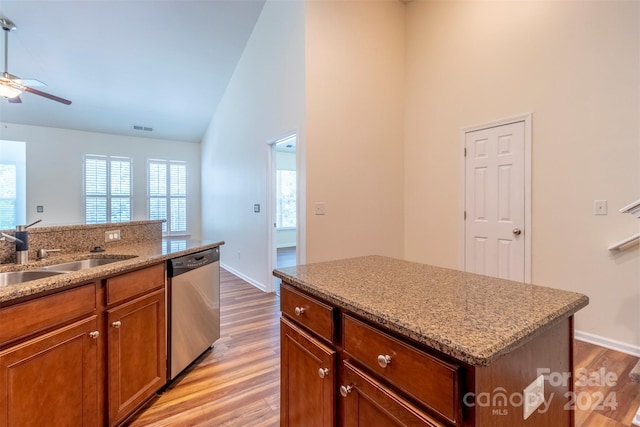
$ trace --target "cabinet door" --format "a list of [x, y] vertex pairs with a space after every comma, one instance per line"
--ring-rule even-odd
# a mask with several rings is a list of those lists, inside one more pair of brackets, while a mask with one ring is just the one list
[[107, 311], [108, 389], [109, 424], [113, 425], [128, 415], [151, 396], [166, 383], [165, 292], [161, 290], [121, 305]]
[[300, 427], [331, 426], [335, 425], [336, 415], [336, 398], [335, 351], [312, 337], [285, 319], [281, 317], [281, 426]]
[[98, 339], [97, 316], [92, 316], [86, 319], [58, 329], [0, 352], [0, 426], [98, 426], [103, 424], [98, 415]]
[[342, 395], [344, 426], [348, 427], [363, 426], [361, 427], [382, 426], [419, 426], [442, 427], [446, 425], [437, 421], [399, 395], [348, 362], [344, 362], [343, 383], [340, 388], [340, 394]]

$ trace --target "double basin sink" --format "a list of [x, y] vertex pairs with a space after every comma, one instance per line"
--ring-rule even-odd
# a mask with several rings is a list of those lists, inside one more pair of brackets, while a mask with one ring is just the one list
[[120, 257], [121, 258], [92, 258], [67, 262], [42, 267], [36, 270], [29, 270], [9, 272], [0, 272], [0, 286], [17, 284], [53, 276], [83, 270], [89, 268], [96, 267], [129, 259]]

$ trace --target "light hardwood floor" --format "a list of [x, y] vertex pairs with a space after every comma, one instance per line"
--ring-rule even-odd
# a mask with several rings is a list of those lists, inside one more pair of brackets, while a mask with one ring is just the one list
[[[223, 426], [272, 427], [279, 426], [279, 300], [276, 295], [263, 293], [225, 270], [221, 270], [221, 339], [217, 341], [213, 350], [205, 354], [198, 363], [155, 400], [132, 421], [131, 426]], [[630, 427], [633, 416], [640, 405], [640, 385], [629, 380], [628, 375], [638, 358], [576, 340], [574, 353], [576, 369], [584, 368], [588, 374], [602, 370], [615, 373], [618, 379], [615, 386], [594, 386], [576, 387], [576, 396], [582, 399], [576, 410], [576, 427]], [[598, 391], [605, 396], [613, 392], [618, 404], [615, 410], [605, 407], [601, 410], [593, 410], [586, 404], [588, 399], [596, 400]]]

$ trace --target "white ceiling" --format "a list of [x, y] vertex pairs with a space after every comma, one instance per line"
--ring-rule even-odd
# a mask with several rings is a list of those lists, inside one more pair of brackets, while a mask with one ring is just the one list
[[[22, 104], [13, 104], [0, 97], [0, 121], [4, 122], [193, 142], [200, 142], [221, 98], [264, 4], [264, 0], [40, 0], [0, 0], [0, 15], [13, 21], [18, 29], [9, 34], [9, 72], [24, 79], [38, 79], [48, 86], [34, 88], [71, 100], [72, 104], [68, 106], [33, 94], [22, 93]], [[152, 132], [132, 130], [134, 125], [153, 128]], [[0, 43], [2, 69], [5, 43]]]

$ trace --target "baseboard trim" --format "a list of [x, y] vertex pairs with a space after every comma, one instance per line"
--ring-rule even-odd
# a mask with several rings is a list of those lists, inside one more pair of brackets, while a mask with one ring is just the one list
[[576, 330], [574, 332], [574, 338], [578, 340], [593, 344], [610, 349], [631, 355], [636, 357], [640, 357], [640, 346], [636, 346], [601, 336], [582, 331]]
[[227, 265], [221, 262], [220, 267], [223, 268], [229, 272], [249, 283], [258, 289], [264, 292], [266, 292], [266, 286], [263, 284], [249, 277]]

